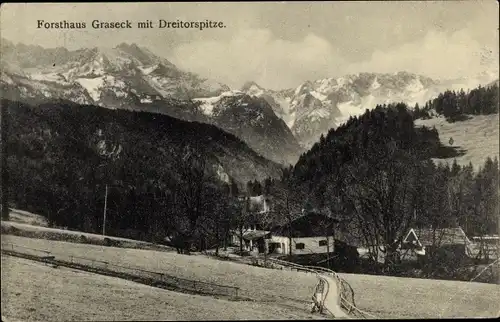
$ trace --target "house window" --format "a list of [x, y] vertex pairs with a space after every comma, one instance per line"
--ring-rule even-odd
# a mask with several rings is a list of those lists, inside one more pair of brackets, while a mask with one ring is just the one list
[[327, 240], [320, 240], [319, 242], [319, 246], [327, 246]]
[[304, 243], [297, 243], [296, 245], [296, 249], [301, 250], [305, 248], [305, 247]]

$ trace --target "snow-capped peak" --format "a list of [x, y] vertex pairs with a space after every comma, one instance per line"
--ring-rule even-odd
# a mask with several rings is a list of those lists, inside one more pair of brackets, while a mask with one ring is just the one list
[[[478, 85], [469, 79], [461, 81], [437, 81], [427, 77], [406, 72], [397, 72], [392, 74], [374, 73], [361, 73], [345, 75], [340, 77], [333, 77], [304, 82], [291, 91], [280, 92], [254, 88], [255, 84], [249, 84], [245, 89], [248, 94], [260, 96], [269, 101], [276, 114], [284, 120], [302, 145], [306, 147], [318, 140], [320, 135], [344, 122], [351, 116], [362, 114], [367, 109], [372, 109], [378, 104], [384, 104], [392, 102], [404, 102], [411, 106], [417, 103], [422, 104], [436, 96], [441, 92], [447, 89], [472, 88]], [[492, 82], [491, 76], [487, 73], [479, 76], [485, 79], [490, 78], [490, 82], [480, 81], [484, 84]]]
[[[154, 54], [146, 48], [142, 48], [135, 44], [127, 44], [123, 43], [111, 48], [100, 47], [86, 48], [70, 51], [64, 48], [46, 49], [39, 46], [14, 45], [8, 42], [2, 42], [2, 66], [29, 66], [29, 68], [20, 68], [18, 73], [14, 67], [2, 67], [2, 71], [22, 76], [26, 82], [30, 80], [30, 88], [44, 88], [44, 91], [35, 90], [46, 97], [60, 97], [61, 86], [72, 87], [79, 93], [85, 92], [85, 98], [69, 96], [71, 100], [96, 104], [116, 108], [127, 106], [137, 103], [145, 104], [152, 103], [152, 99], [163, 99], [172, 98], [187, 99], [191, 97], [212, 97], [230, 89], [226, 86], [213, 81], [201, 78], [194, 74], [180, 70], [169, 61]], [[2, 73], [2, 77], [5, 82], [12, 83], [12, 77]]]
[[240, 91], [244, 92], [249, 95], [258, 97], [264, 94], [265, 92], [265, 90], [257, 84], [254, 82], [246, 82]]
[[241, 91], [237, 90], [231, 90], [222, 93], [218, 96], [205, 98], [197, 98], [193, 99], [193, 101], [202, 103], [199, 106], [199, 107], [202, 113], [207, 116], [213, 116], [214, 112], [214, 107], [221, 102], [224, 98], [231, 97], [236, 97], [240, 96], [245, 95], [245, 93]]

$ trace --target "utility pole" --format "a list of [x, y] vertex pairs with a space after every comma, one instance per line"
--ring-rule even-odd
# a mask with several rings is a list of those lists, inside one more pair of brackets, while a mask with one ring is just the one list
[[326, 237], [327, 239], [327, 267], [329, 270], [330, 266], [330, 249], [329, 245], [330, 241], [329, 235], [328, 233]]
[[104, 206], [103, 223], [103, 227], [102, 231], [103, 237], [105, 234], [106, 219], [107, 201], [108, 189], [108, 185], [106, 183], [105, 190], [105, 199]]
[[7, 158], [7, 142], [8, 138], [7, 131], [7, 104], [2, 104], [0, 114], [0, 204], [1, 220], [9, 220], [8, 197], [8, 181]]
[[333, 218], [331, 222], [330, 220], [326, 226], [326, 230], [327, 246], [327, 268], [330, 269], [330, 238], [332, 235], [332, 249], [334, 245], [333, 230]]

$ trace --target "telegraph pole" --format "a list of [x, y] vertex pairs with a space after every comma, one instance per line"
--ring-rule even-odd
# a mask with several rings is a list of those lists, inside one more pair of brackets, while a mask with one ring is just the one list
[[1, 220], [9, 220], [8, 197], [8, 181], [7, 158], [7, 108], [7, 104], [2, 104], [0, 112], [0, 204]]
[[105, 234], [106, 219], [107, 201], [108, 189], [108, 185], [106, 183], [105, 190], [105, 200], [104, 205], [103, 222], [103, 227], [102, 231], [103, 237]]

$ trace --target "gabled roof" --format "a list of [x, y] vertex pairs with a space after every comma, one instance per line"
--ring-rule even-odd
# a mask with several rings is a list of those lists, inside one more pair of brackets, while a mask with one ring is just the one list
[[[263, 230], [246, 230], [248, 231], [243, 231], [242, 238], [242, 239], [247, 240], [253, 240], [265, 237], [267, 235], [271, 232]], [[239, 232], [236, 230], [232, 230], [231, 233], [233, 235], [239, 236]]]
[[462, 229], [459, 227], [457, 228], [415, 228], [410, 229], [410, 230], [403, 240], [403, 243], [410, 243], [415, 244], [421, 247], [424, 246], [429, 246], [433, 245], [438, 246], [448, 245], [469, 244], [471, 243]]
[[295, 216], [291, 218], [291, 222], [285, 218], [280, 218], [271, 230], [274, 234], [279, 235], [288, 236], [289, 232], [289, 227], [291, 224], [292, 233], [293, 237], [301, 237], [324, 236], [327, 232], [327, 223], [338, 222], [338, 220], [328, 214], [311, 211], [312, 212], [306, 212], [295, 214]]
[[269, 231], [256, 230], [254, 231], [249, 231], [244, 233], [243, 235], [243, 239], [248, 240], [253, 240], [265, 237], [268, 233], [269, 235]]

